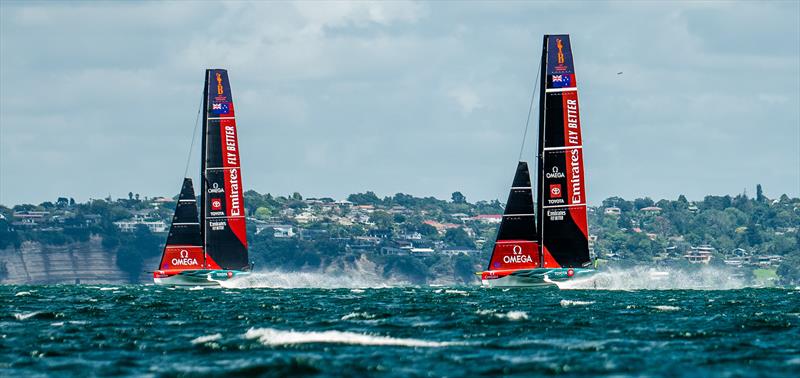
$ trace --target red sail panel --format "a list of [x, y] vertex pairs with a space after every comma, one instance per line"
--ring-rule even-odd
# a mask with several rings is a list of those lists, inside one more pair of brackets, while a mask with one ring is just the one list
[[539, 247], [537, 242], [525, 240], [496, 240], [490, 263], [490, 270], [507, 270], [530, 269], [538, 268], [540, 259], [539, 254]]
[[170, 271], [193, 270], [204, 269], [204, 255], [202, 246], [191, 246], [169, 245], [165, 247], [160, 266], [160, 270], [165, 271]]
[[[564, 267], [578, 267], [584, 265], [590, 261], [588, 245], [588, 229], [586, 217], [586, 195], [580, 115], [576, 78], [569, 35], [547, 35], [545, 39], [543, 93], [543, 115], [540, 119], [540, 172], [539, 176], [540, 200], [538, 219], [540, 227], [545, 267], [553, 267], [551, 263]], [[554, 261], [547, 261], [550, 256]]]
[[203, 161], [202, 174], [205, 179], [203, 185], [204, 210], [203, 208], [204, 242], [207, 260], [224, 269], [245, 269], [249, 266], [246, 233], [243, 189], [237, 129], [233, 101], [227, 71], [220, 69], [207, 69], [203, 143]]

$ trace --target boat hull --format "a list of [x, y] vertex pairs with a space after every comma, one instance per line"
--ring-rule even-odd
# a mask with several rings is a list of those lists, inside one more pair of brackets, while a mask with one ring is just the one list
[[573, 268], [537, 268], [535, 269], [523, 269], [510, 272], [494, 272], [492, 271], [482, 272], [481, 279], [482, 285], [488, 287], [517, 287], [566, 288], [589, 285], [591, 287], [596, 275], [597, 271], [593, 269]]
[[250, 275], [250, 272], [235, 270], [214, 270], [204, 269], [202, 270], [186, 270], [173, 273], [171, 272], [158, 271], [154, 272], [154, 282], [156, 285], [173, 286], [188, 286], [192, 287], [199, 286], [214, 286], [218, 287], [222, 286], [222, 282], [236, 280]]

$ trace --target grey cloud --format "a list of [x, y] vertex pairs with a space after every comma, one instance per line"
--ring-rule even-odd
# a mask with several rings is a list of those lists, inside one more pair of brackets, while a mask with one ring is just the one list
[[[130, 191], [153, 195], [172, 195], [180, 185], [206, 66], [229, 68], [238, 109], [245, 186], [264, 192], [339, 196], [370, 189], [384, 196], [399, 192], [444, 197], [459, 189], [471, 200], [504, 198], [518, 154], [543, 33], [571, 33], [580, 88], [590, 203], [612, 195], [666, 197], [734, 193], [761, 182], [769, 195], [800, 195], [800, 146], [800, 10], [797, 3], [580, 3], [576, 2], [398, 3], [335, 3], [325, 10], [316, 3], [182, 2], [160, 3], [81, 3], [77, 5], [2, 2], [0, 12], [0, 203], [39, 202], [66, 194], [81, 199], [125, 195]], [[529, 133], [525, 156], [531, 161], [534, 136]]]

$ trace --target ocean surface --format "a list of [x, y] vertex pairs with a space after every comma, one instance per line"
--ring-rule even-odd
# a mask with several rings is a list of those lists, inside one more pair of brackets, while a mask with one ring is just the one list
[[142, 285], [120, 286], [57, 285], [49, 286], [0, 286], [0, 377], [71, 376], [322, 376], [528, 376], [551, 375], [582, 376], [800, 376], [800, 289], [675, 290], [608, 290], [490, 289], [475, 287], [301, 288], [177, 289]]

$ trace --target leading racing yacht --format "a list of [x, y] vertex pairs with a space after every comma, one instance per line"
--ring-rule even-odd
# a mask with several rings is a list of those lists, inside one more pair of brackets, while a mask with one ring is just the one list
[[539, 117], [536, 177], [536, 189], [534, 193], [527, 162], [519, 161], [490, 261], [486, 270], [477, 273], [485, 286], [553, 286], [564, 287], [592, 280], [596, 272], [592, 265], [589, 251], [585, 178], [577, 85], [569, 35], [544, 35], [539, 78]]
[[248, 260], [248, 248], [246, 234], [245, 213], [240, 156], [234, 107], [227, 70], [221, 69], [207, 69], [205, 77], [202, 126], [201, 189], [199, 213], [191, 177], [184, 179], [167, 240], [158, 269], [153, 272], [154, 282], [160, 285], [185, 286], [219, 286], [221, 282], [234, 280], [249, 275], [252, 267]]

